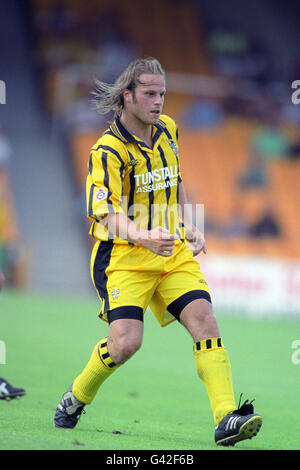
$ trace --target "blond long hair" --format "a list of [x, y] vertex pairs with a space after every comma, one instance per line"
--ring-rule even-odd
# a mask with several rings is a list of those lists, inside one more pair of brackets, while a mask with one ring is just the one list
[[110, 112], [114, 112], [114, 117], [121, 115], [124, 106], [123, 93], [127, 88], [133, 92], [138, 85], [143, 85], [139, 78], [143, 73], [154, 74], [159, 74], [165, 77], [165, 73], [161, 65], [157, 59], [150, 57], [146, 59], [137, 59], [131, 62], [128, 66], [117, 79], [114, 84], [109, 84], [96, 80], [95, 83], [96, 87], [94, 92], [92, 92], [94, 97], [92, 101], [94, 108], [99, 114], [106, 114]]

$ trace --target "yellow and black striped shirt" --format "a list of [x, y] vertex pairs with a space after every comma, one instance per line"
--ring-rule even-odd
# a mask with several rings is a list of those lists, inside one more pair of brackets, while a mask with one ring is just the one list
[[182, 241], [184, 237], [184, 229], [180, 214], [178, 196], [181, 179], [178, 152], [178, 130], [174, 120], [163, 114], [157, 124], [153, 126], [153, 147], [151, 148], [138, 138], [128, 132], [117, 118], [98, 140], [91, 150], [88, 165], [89, 172], [87, 178], [86, 190], [87, 194], [87, 214], [93, 221], [90, 232], [94, 238], [102, 240], [113, 239], [114, 243], [128, 243], [127, 241], [111, 235], [101, 223], [101, 217], [109, 213], [124, 213], [138, 225], [147, 230], [151, 230], [159, 225], [169, 230], [173, 234], [177, 234]]

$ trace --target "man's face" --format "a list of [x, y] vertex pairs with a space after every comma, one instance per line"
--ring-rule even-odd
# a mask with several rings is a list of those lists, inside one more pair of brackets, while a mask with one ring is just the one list
[[126, 110], [134, 117], [144, 124], [148, 125], [156, 124], [158, 121], [163, 107], [165, 91], [165, 80], [163, 76], [159, 74], [142, 74], [139, 78], [140, 84], [128, 95], [130, 98], [126, 104]]

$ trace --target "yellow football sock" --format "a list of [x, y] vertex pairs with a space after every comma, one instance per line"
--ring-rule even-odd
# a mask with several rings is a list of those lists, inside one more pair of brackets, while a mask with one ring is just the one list
[[86, 366], [80, 375], [74, 380], [72, 391], [77, 400], [89, 405], [94, 398], [100, 386], [119, 366], [114, 363], [109, 355], [107, 347], [107, 338], [103, 338], [99, 343], [97, 343]]
[[214, 419], [216, 425], [229, 413], [236, 409], [232, 381], [231, 367], [227, 351], [223, 345], [221, 338], [212, 338], [198, 342], [194, 344], [194, 354], [196, 362], [197, 373], [204, 383], [207, 391], [213, 413]]

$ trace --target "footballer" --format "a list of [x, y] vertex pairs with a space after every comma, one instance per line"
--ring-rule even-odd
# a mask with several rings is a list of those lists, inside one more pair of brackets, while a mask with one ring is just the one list
[[[165, 326], [175, 321], [186, 329], [193, 341], [193, 352], [197, 372], [207, 391], [215, 424], [214, 437], [216, 444], [227, 446], [256, 435], [262, 424], [262, 417], [254, 411], [253, 405], [246, 400], [242, 405], [235, 402], [230, 361], [213, 310], [210, 290], [194, 256], [207, 250], [204, 236], [193, 224], [184, 208], [188, 204], [181, 175], [178, 147], [178, 128], [173, 119], [162, 113], [166, 88], [165, 73], [157, 59], [136, 59], [129, 65], [112, 85], [97, 81], [95, 96], [96, 107], [100, 113], [114, 112], [114, 120], [92, 148], [90, 153], [86, 186], [87, 214], [92, 222], [90, 232], [95, 241], [91, 257], [91, 274], [93, 283], [101, 301], [100, 318], [108, 324], [107, 336], [99, 340], [92, 351], [89, 361], [64, 394], [56, 409], [53, 425], [58, 428], [74, 428], [85, 407], [93, 401], [102, 384], [126, 362], [132, 357], [142, 344], [145, 310], [149, 307], [160, 325]], [[153, 347], [153, 361], [157, 360]]]

